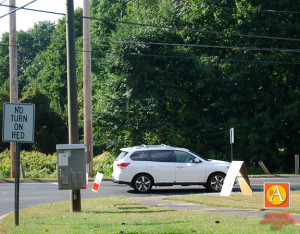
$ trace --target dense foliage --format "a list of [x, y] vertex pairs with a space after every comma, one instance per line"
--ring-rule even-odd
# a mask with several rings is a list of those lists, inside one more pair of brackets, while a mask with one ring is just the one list
[[111, 177], [113, 170], [113, 163], [115, 159], [115, 158], [111, 153], [107, 152], [103, 152], [103, 153], [95, 157], [94, 157], [93, 161], [94, 169], [93, 167], [94, 175], [95, 177], [97, 173], [97, 172], [101, 173], [105, 176], [103, 177]]
[[[52, 155], [51, 154], [47, 155], [39, 152], [33, 151], [30, 152], [26, 151], [21, 151], [20, 154], [20, 163], [24, 165], [24, 169], [26, 178], [55, 178], [56, 176], [56, 166], [57, 158], [56, 154]], [[9, 178], [10, 176], [10, 151], [6, 150], [1, 153], [0, 154], [0, 178]]]
[[[35, 151], [26, 151], [24, 150], [20, 152], [20, 163], [24, 165], [25, 176], [30, 179], [35, 178], [56, 178], [57, 176], [56, 168], [57, 162], [57, 153], [51, 154], [46, 154]], [[108, 152], [103, 152], [103, 153], [94, 157], [94, 177], [98, 171], [104, 175], [104, 177], [111, 177], [113, 169], [114, 156]], [[6, 178], [10, 178], [10, 151], [6, 150], [0, 153], [0, 179]]]
[[[271, 171], [280, 170], [292, 172], [294, 154], [299, 153], [300, 131], [300, 101], [299, 52], [299, 16], [300, 6], [297, 1], [211, 0], [191, 0], [187, 1], [169, 0], [91, 0], [91, 17], [93, 94], [93, 112], [95, 152], [108, 150], [115, 155], [121, 147], [143, 144], [169, 144], [188, 148], [210, 158], [230, 159], [229, 131], [230, 127], [235, 127], [234, 158], [253, 163], [262, 160]], [[27, 98], [44, 94], [45, 102], [40, 102], [37, 114], [41, 115], [36, 142], [33, 148], [47, 153], [55, 150], [55, 144], [66, 143], [67, 139], [66, 127], [67, 123], [65, 29], [65, 20], [61, 19], [57, 25], [53, 25], [48, 22], [41, 22], [27, 32], [18, 32], [19, 54], [20, 95], [23, 100], [35, 102], [40, 98]], [[0, 102], [8, 101], [7, 84], [8, 74], [8, 34], [3, 34], [0, 46], [0, 84], [3, 88], [0, 94]], [[76, 16], [78, 98], [81, 129], [82, 122], [82, 20]], [[82, 11], [78, 9], [75, 14], [81, 15]], [[50, 137], [45, 142], [45, 135]], [[240, 33], [244, 36], [233, 36]], [[50, 127], [52, 121], [57, 121]], [[2, 144], [1, 149], [7, 147]]]

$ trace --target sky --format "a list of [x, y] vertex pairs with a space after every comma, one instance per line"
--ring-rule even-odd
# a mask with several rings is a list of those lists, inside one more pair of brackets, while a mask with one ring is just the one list
[[[21, 30], [25, 31], [33, 27], [35, 22], [41, 21], [48, 20], [52, 22], [57, 22], [58, 19], [63, 17], [62, 16], [53, 14], [42, 13], [20, 9], [16, 13], [16, 23], [17, 31]], [[37, 0], [37, 1], [27, 6], [26, 8], [36, 9], [41, 10], [62, 13], [66, 13], [66, 0]], [[9, 32], [9, 17], [8, 15], [0, 19], [0, 37], [5, 32]], [[17, 7], [21, 7], [26, 4], [33, 0], [15, 0]], [[0, 6], [0, 17], [8, 13], [10, 8], [4, 6]], [[75, 9], [83, 6], [83, 0], [73, 0]], [[0, 0], [0, 4], [9, 5], [9, 0]]]

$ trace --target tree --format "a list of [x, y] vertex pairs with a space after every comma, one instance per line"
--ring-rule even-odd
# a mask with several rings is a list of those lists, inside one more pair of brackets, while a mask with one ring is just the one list
[[[1, 122], [0, 129], [2, 133], [2, 129], [3, 113], [3, 104], [10, 101], [9, 90], [9, 80], [6, 80], [2, 86], [1, 85], [0, 94], [0, 124]], [[1, 141], [0, 144], [0, 150], [2, 151], [9, 147], [9, 143], [5, 143]]]
[[[29, 87], [33, 87], [37, 88], [47, 94], [51, 101], [50, 103], [52, 108], [58, 113], [66, 118], [67, 116], [67, 80], [66, 57], [66, 48], [65, 31], [66, 25], [65, 18], [59, 20], [58, 24], [53, 32], [51, 37], [49, 46], [47, 47], [38, 54], [36, 56], [33, 62], [27, 67], [23, 77], [21, 78], [24, 82], [24, 86], [23, 90], [26, 91]], [[76, 37], [81, 38], [82, 34], [82, 19], [76, 18], [75, 23], [75, 29]], [[74, 14], [82, 15], [82, 9], [77, 9]]]
[[[239, 49], [235, 47], [288, 48], [295, 49], [299, 45], [291, 41], [252, 37], [250, 35], [262, 35], [268, 37], [276, 37], [297, 38], [295, 14], [282, 12], [272, 15], [264, 9], [293, 10], [298, 8], [297, 3], [290, 3], [262, 1], [222, 1], [217, 3], [211, 0], [173, 1], [128, 1], [120, 21], [125, 21], [156, 25], [157, 28], [124, 24], [111, 25], [107, 23], [102, 32], [110, 43], [107, 47], [105, 59], [96, 59], [101, 75], [95, 74], [97, 81], [95, 96], [95, 122], [96, 142], [115, 151], [118, 147], [144, 143], [168, 143], [186, 147], [210, 155], [230, 159], [230, 149], [228, 141], [230, 127], [236, 128], [235, 158], [248, 162], [262, 160], [271, 168], [275, 170], [282, 166], [288, 169], [288, 162], [297, 150], [295, 142], [299, 140], [299, 112], [297, 107], [299, 94], [299, 65], [290, 63], [298, 62], [297, 53], [261, 50]], [[160, 28], [159, 25], [177, 28], [188, 28], [209, 31], [225, 32], [229, 34], [196, 33], [192, 31]], [[204, 46], [171, 46], [171, 44], [186, 44], [186, 43]], [[206, 47], [205, 45], [234, 47], [225, 49]], [[237, 37], [230, 34], [247, 34], [251, 37]], [[100, 2], [105, 6], [105, 0]]]
[[7, 79], [9, 79], [9, 49], [8, 44], [9, 46], [9, 35], [8, 33], [4, 33], [2, 36], [0, 44], [0, 85], [2, 86]]
[[[300, 140], [299, 80], [299, 53], [284, 50], [284, 48], [295, 50], [299, 47], [297, 14], [299, 7], [298, 1], [256, 1], [250, 0], [238, 1], [192, 0], [188, 1], [168, 0], [138, 0], [126, 1], [92, 0], [91, 5], [92, 64], [94, 127], [94, 142], [99, 149], [117, 152], [121, 147], [139, 144], [159, 144], [164, 143], [189, 148], [206, 156], [230, 160], [229, 129], [234, 126], [236, 138], [234, 158], [248, 162], [262, 160], [271, 171], [282, 169], [290, 172], [293, 155], [300, 152], [297, 144]], [[23, 47], [19, 54], [23, 60], [19, 69], [22, 96], [31, 88], [38, 89], [50, 99], [50, 107], [67, 123], [65, 31], [65, 19], [61, 19], [54, 29], [53, 25], [45, 23], [40, 24], [30, 32], [19, 32]], [[79, 109], [82, 102], [82, 56], [82, 20], [76, 16], [78, 93]], [[8, 42], [8, 35], [4, 35], [0, 45], [0, 81], [2, 85], [8, 77], [8, 47], [2, 45]], [[44, 47], [38, 51], [31, 51], [30, 48]], [[51, 38], [46, 37], [46, 32], [51, 32]], [[81, 15], [80, 9], [75, 13]]]
[[66, 144], [68, 139], [67, 132], [67, 126], [63, 118], [56, 113], [50, 106], [50, 101], [46, 94], [43, 93], [39, 90], [30, 87], [20, 102], [25, 103], [30, 103], [35, 104], [35, 139], [33, 144], [27, 144], [23, 146], [26, 150], [33, 150], [45, 153], [52, 153], [56, 151], [56, 144]]
[[[194, 149], [204, 149], [204, 144], [200, 141], [205, 138], [198, 129], [205, 124], [200, 121], [209, 117], [201, 114], [210, 109], [213, 104], [212, 94], [207, 92], [216, 84], [212, 70], [218, 68], [196, 61], [188, 49], [177, 47], [168, 48], [162, 45], [152, 46], [137, 42], [144, 41], [174, 43], [183, 43], [183, 38], [176, 31], [162, 30], [155, 30], [151, 28], [138, 28], [122, 25], [111, 36], [111, 41], [136, 41], [136, 43], [112, 43], [111, 53], [107, 55], [105, 65], [107, 74], [99, 89], [103, 91], [97, 94], [98, 100], [96, 107], [96, 126], [100, 126], [96, 130], [98, 143], [103, 144], [113, 150], [117, 150], [121, 145], [143, 144], [141, 143], [152, 144], [165, 143], [188, 147], [190, 146]], [[156, 15], [167, 14], [163, 16], [167, 26], [170, 22], [177, 25], [178, 21], [177, 6], [165, 0], [162, 4], [155, 2], [141, 4], [138, 11], [131, 8], [127, 11], [136, 12], [134, 16], [143, 21], [152, 20], [154, 24], [161, 19]], [[137, 7], [136, 3], [132, 2], [132, 8]], [[132, 17], [127, 13], [128, 21]]]

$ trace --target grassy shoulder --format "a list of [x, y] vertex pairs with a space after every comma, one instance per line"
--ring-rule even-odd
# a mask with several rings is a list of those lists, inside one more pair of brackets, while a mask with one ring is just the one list
[[[253, 196], [245, 196], [240, 193], [232, 193], [231, 196], [225, 197], [218, 194], [191, 195], [185, 196], [177, 196], [165, 198], [167, 200], [171, 200], [182, 201], [191, 203], [204, 205], [218, 207], [229, 207], [242, 209], [246, 209], [263, 210], [264, 206], [263, 201], [263, 192], [255, 193], [254, 192]], [[300, 191], [291, 191], [290, 198], [290, 209], [282, 210], [279, 211], [283, 212], [287, 212], [300, 214]]]
[[[28, 208], [20, 211], [20, 222], [19, 226], [14, 226], [14, 215], [13, 213], [4, 218], [0, 224], [0, 233], [41, 233], [45, 232], [56, 233], [273, 233], [274, 231], [270, 224], [261, 224], [262, 219], [257, 217], [248, 217], [233, 215], [213, 213], [198, 211], [184, 211], [172, 210], [167, 208], [151, 207], [138, 204], [128, 201], [128, 198], [120, 197], [112, 197], [108, 198], [99, 198], [82, 200], [82, 212], [78, 213], [69, 213], [69, 202], [59, 202], [50, 204], [46, 204]], [[300, 226], [293, 224], [289, 224], [284, 227], [284, 233], [300, 233]]]

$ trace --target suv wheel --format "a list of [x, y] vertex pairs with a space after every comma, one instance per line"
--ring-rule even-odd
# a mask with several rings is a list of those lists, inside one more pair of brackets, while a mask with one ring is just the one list
[[139, 175], [138, 175], [133, 179], [132, 186], [136, 192], [145, 193], [150, 191], [153, 185], [152, 179], [149, 175], [145, 174], [141, 174]]
[[225, 176], [225, 174], [221, 173], [215, 173], [211, 175], [210, 175], [207, 182], [207, 188], [211, 191], [216, 192], [220, 192], [222, 188], [224, 182]]

